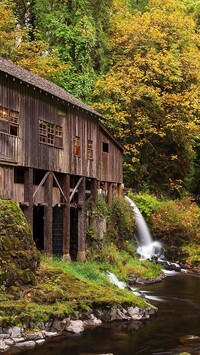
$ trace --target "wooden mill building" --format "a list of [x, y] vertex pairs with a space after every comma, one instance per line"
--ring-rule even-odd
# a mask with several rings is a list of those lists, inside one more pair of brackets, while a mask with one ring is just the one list
[[108, 203], [112, 201], [113, 192], [120, 195], [121, 187], [123, 181], [122, 168], [122, 156], [123, 150], [121, 146], [100, 122], [100, 115], [95, 111], [56, 85], [0, 57], [0, 198], [7, 199], [13, 199], [19, 203], [31, 227], [37, 246], [49, 255], [53, 254], [76, 260], [85, 260], [86, 208], [86, 201], [90, 198], [96, 203], [98, 189], [102, 188], [107, 191]]

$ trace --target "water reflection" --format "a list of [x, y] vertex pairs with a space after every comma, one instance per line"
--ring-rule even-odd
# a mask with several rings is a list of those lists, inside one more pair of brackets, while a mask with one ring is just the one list
[[85, 355], [113, 353], [115, 355], [167, 355], [165, 354], [174, 355], [186, 350], [193, 355], [200, 355], [200, 278], [186, 274], [178, 273], [172, 277], [168, 277], [160, 283], [143, 287], [142, 291], [145, 291], [146, 295], [151, 298], [150, 302], [156, 306], [159, 310], [158, 315], [150, 320], [143, 322], [139, 321], [125, 322], [115, 322], [111, 324], [105, 324], [101, 327], [85, 331], [83, 335], [67, 335], [51, 340], [45, 345], [24, 353], [24, 355]]

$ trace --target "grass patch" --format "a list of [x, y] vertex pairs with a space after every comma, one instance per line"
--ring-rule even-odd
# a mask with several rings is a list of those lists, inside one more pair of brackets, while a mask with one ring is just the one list
[[73, 314], [76, 311], [88, 311], [96, 307], [110, 306], [116, 304], [133, 305], [144, 308], [148, 305], [144, 300], [136, 296], [128, 290], [121, 290], [109, 282], [107, 276], [101, 263], [88, 262], [84, 263], [77, 263], [65, 262], [58, 259], [47, 259], [42, 257], [41, 265], [37, 277], [37, 285], [25, 286], [12, 286], [6, 290], [2, 289], [0, 311], [1, 320], [4, 327], [14, 325], [20, 325], [25, 324], [30, 328], [34, 327], [55, 317], [63, 318]]

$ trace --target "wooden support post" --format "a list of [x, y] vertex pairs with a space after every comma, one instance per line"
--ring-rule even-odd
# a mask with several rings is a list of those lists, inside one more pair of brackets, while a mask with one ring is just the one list
[[113, 197], [113, 183], [109, 183], [108, 186], [108, 205], [111, 206]]
[[108, 189], [108, 182], [106, 180], [104, 183], [104, 191], [106, 191], [107, 193]]
[[44, 249], [45, 253], [49, 256], [52, 256], [52, 226], [53, 218], [52, 199], [53, 179], [53, 175], [50, 173], [47, 178], [44, 185], [45, 193], [45, 201], [47, 204], [48, 205], [44, 206]]
[[118, 198], [122, 196], [122, 192], [123, 188], [122, 190], [122, 184], [120, 183], [118, 184], [117, 185], [117, 194]]
[[24, 177], [24, 202], [28, 203], [24, 210], [24, 213], [27, 220], [30, 226], [32, 234], [33, 232], [33, 169], [31, 168], [29, 168], [25, 170]]
[[95, 207], [97, 204], [97, 198], [98, 194], [97, 189], [97, 181], [96, 179], [92, 179], [91, 182], [91, 193], [92, 201]]
[[63, 191], [66, 199], [63, 209], [63, 260], [71, 260], [70, 253], [70, 175], [65, 175], [63, 179]]
[[100, 184], [100, 180], [98, 180], [97, 183], [97, 188], [99, 191], [101, 187]]
[[84, 261], [86, 257], [85, 252], [85, 245], [86, 225], [86, 220], [85, 201], [85, 177], [83, 177], [78, 189], [78, 203], [81, 207], [78, 211], [78, 248], [77, 261]]

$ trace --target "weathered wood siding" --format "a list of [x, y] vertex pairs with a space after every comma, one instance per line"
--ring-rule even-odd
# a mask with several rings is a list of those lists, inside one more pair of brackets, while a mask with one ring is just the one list
[[14, 171], [13, 167], [6, 166], [0, 165], [0, 198], [9, 199], [13, 199], [14, 197]]
[[[123, 182], [123, 178], [122, 163], [123, 157], [122, 150], [120, 150], [118, 146], [114, 142], [110, 140], [110, 138], [106, 133], [101, 127], [99, 127], [98, 142], [98, 155], [99, 159], [98, 168], [98, 180], [116, 183], [121, 183]], [[108, 148], [108, 152], [104, 152], [103, 146], [104, 142], [106, 144]]]
[[[70, 164], [70, 173], [74, 175], [84, 176], [93, 178], [97, 178], [97, 161], [98, 157], [97, 152], [97, 143], [98, 125], [98, 121], [89, 113], [87, 113], [80, 109], [71, 106], [69, 110], [68, 119], [69, 130]], [[73, 149], [73, 141], [74, 137], [80, 137], [80, 156], [75, 156]], [[88, 140], [92, 141], [93, 149], [93, 159], [88, 159]]]
[[[19, 166], [29, 166], [40, 169], [47, 170], [69, 172], [69, 153], [68, 151], [69, 143], [66, 136], [66, 117], [58, 115], [58, 113], [61, 108], [63, 112], [63, 104], [51, 95], [47, 95], [39, 89], [35, 89], [18, 80], [14, 80], [8, 75], [2, 74], [0, 81], [1, 86], [0, 97], [0, 104], [4, 107], [18, 111], [19, 111], [19, 133], [18, 137], [7, 135], [3, 133], [0, 134], [0, 159], [11, 160], [15, 161]], [[63, 127], [63, 147], [59, 148], [39, 142], [39, 120], [41, 119], [50, 123], [57, 124]]]
[[15, 163], [18, 161], [18, 150], [19, 138], [14, 136], [9, 136], [11, 135], [5, 134], [0, 132], [0, 160], [3, 161], [9, 161]]
[[[0, 133], [0, 161], [12, 162], [21, 167], [29, 167], [46, 171], [61, 172], [67, 174], [87, 177], [105, 181], [122, 183], [122, 151], [114, 140], [99, 126], [98, 117], [93, 113], [67, 102], [17, 79], [4, 73], [1, 73], [0, 82], [0, 103], [2, 106], [19, 112], [19, 127], [18, 136], [12, 136], [8, 134]], [[39, 120], [58, 125], [63, 127], [63, 146], [59, 148], [48, 144], [39, 142]], [[74, 153], [73, 144], [74, 137], [80, 137], [80, 153], [77, 157]], [[103, 142], [109, 144], [109, 152], [103, 152], [102, 147]], [[92, 157], [88, 158], [88, 140], [92, 146]]]

